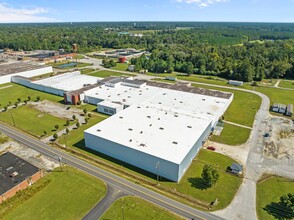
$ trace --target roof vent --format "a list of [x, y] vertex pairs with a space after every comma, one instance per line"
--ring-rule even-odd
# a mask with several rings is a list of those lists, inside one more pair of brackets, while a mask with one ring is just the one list
[[153, 124], [148, 125], [151, 127], [152, 125]]
[[160, 120], [160, 118], [157, 119]]
[[161, 130], [164, 130], [164, 128], [162, 127], [158, 128]]
[[142, 132], [144, 131], [140, 131], [140, 134], [144, 133]]
[[132, 142], [132, 139], [130, 139], [129, 142]]
[[202, 99], [202, 101], [205, 101], [207, 99]]
[[101, 132], [101, 130], [99, 129], [96, 130], [99, 132]]
[[187, 126], [187, 128], [192, 128], [192, 126]]
[[118, 118], [123, 119], [123, 117], [121, 116]]
[[130, 128], [127, 130], [131, 131], [134, 129]]
[[138, 146], [145, 147], [145, 144], [142, 143]]
[[151, 116], [147, 116], [147, 118], [151, 118]]
[[174, 115], [174, 117], [178, 117], [178, 115]]
[[179, 143], [175, 141], [171, 142], [176, 145]]

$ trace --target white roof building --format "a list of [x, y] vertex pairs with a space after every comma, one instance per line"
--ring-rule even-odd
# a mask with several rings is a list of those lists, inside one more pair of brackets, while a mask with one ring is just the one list
[[[85, 93], [85, 100], [89, 96], [95, 96], [96, 100], [111, 102], [119, 102], [126, 106], [131, 106], [121, 111], [117, 111], [115, 115], [90, 128], [85, 131], [85, 141], [87, 147], [128, 163], [153, 173], [157, 173], [161, 176], [174, 181], [179, 181], [187, 169], [218, 120], [224, 113], [231, 102], [233, 97], [223, 98], [186, 92], [151, 86], [144, 86], [140, 88], [136, 88], [119, 85], [112, 87], [108, 87], [104, 85]], [[155, 169], [155, 165], [159, 161], [161, 165], [159, 171]]]

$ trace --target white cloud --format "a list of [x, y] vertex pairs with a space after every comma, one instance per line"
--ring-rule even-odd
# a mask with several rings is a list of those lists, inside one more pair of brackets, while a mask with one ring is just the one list
[[200, 7], [203, 8], [216, 3], [221, 3], [229, 1], [230, 0], [176, 0], [176, 2], [181, 3], [196, 4]]
[[16, 8], [8, 4], [4, 3], [0, 3], [0, 23], [15, 23], [36, 22], [54, 22], [59, 21], [53, 18], [45, 17], [42, 15], [47, 14], [48, 14], [49, 10], [45, 8], [41, 7], [27, 8]]

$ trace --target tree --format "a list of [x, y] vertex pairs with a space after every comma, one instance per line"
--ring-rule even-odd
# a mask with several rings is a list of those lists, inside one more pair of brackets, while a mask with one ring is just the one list
[[15, 104], [15, 108], [17, 108], [19, 103], [17, 101]]
[[8, 108], [7, 106], [4, 106], [4, 110], [5, 112], [9, 109]]
[[80, 127], [80, 123], [78, 121], [76, 124], [77, 129], [78, 128]]
[[31, 100], [31, 96], [29, 96], [27, 98], [29, 102]]
[[205, 164], [203, 168], [201, 176], [204, 182], [210, 187], [211, 187], [216, 184], [217, 181], [219, 177], [219, 175], [216, 169], [214, 168], [210, 165]]
[[21, 98], [17, 98], [17, 101], [20, 102], [21, 102], [22, 99]]
[[69, 133], [69, 129], [67, 127], [65, 131], [66, 131], [66, 135], [67, 134]]
[[87, 125], [88, 121], [88, 118], [85, 118], [85, 122]]
[[53, 136], [54, 139], [57, 139], [58, 138], [58, 134], [56, 132]]
[[91, 118], [92, 116], [89, 112], [88, 114], [88, 118]]
[[37, 96], [36, 99], [37, 102], [41, 101], [40, 100], [40, 96]]
[[26, 100], [24, 100], [24, 104], [26, 105], [28, 101]]
[[66, 120], [66, 126], [69, 126], [70, 122], [69, 120]]
[[76, 115], [73, 115], [72, 118], [74, 120], [76, 120]]
[[47, 131], [44, 130], [43, 133], [46, 137], [47, 134]]
[[291, 213], [291, 218], [294, 218], [294, 193], [289, 193], [280, 197], [280, 204], [286, 208], [287, 212]]
[[54, 126], [57, 131], [59, 129], [59, 125], [56, 125]]
[[89, 111], [87, 109], [83, 109], [84, 114], [87, 115], [85, 114]]

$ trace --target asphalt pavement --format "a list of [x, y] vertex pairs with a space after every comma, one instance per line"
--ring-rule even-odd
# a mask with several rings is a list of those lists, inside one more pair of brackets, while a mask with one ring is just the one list
[[137, 196], [144, 199], [187, 219], [203, 220], [204, 219], [215, 220], [222, 219], [222, 218], [206, 212], [198, 210], [167, 197], [144, 187], [129, 181], [116, 175], [95, 166], [82, 160], [72, 156], [58, 149], [53, 148], [46, 144], [11, 128], [4, 125], [0, 124], [0, 131], [6, 135], [26, 146], [33, 149], [46, 156], [58, 161], [58, 157], [61, 157], [62, 162], [74, 167], [98, 178], [129, 195]]

